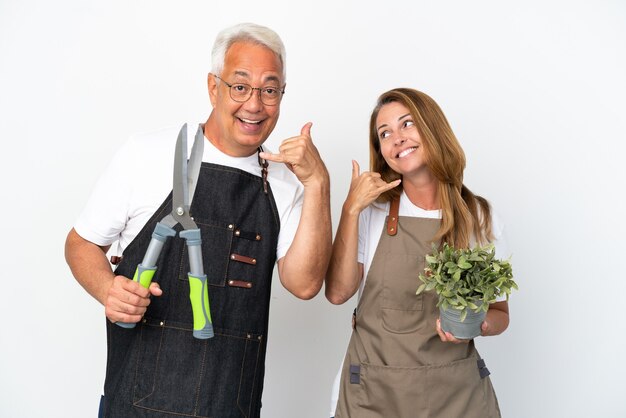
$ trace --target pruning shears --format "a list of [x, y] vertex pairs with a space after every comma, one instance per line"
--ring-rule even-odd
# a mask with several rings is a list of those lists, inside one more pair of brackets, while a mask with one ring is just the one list
[[[194, 319], [193, 336], [199, 339], [213, 338], [214, 334], [210, 312], [207, 277], [204, 273], [201, 246], [201, 232], [188, 212], [194, 195], [203, 155], [204, 139], [203, 129], [200, 125], [197, 131], [189, 160], [187, 158], [187, 123], [181, 129], [178, 135], [176, 146], [173, 178], [172, 211], [157, 223], [142, 262], [137, 267], [133, 279], [144, 287], [148, 288], [157, 269], [156, 262], [163, 247], [168, 238], [176, 235], [175, 225], [179, 224], [184, 228], [178, 235], [186, 240], [189, 259], [190, 269], [188, 276], [190, 288], [190, 297]], [[136, 324], [132, 323], [116, 322], [120, 326], [126, 328], [134, 328]]]

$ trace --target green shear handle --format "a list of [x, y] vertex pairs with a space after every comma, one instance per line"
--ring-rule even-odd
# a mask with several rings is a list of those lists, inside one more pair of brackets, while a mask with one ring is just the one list
[[188, 229], [180, 232], [180, 236], [186, 240], [189, 255], [190, 269], [188, 276], [190, 288], [190, 298], [192, 307], [194, 322], [193, 337], [200, 339], [212, 338], [214, 334], [210, 312], [207, 277], [204, 273], [203, 266], [201, 248], [201, 235], [199, 229]]
[[[157, 269], [156, 262], [163, 247], [168, 238], [176, 234], [175, 230], [159, 222], [155, 227], [147, 250], [142, 261], [137, 267], [132, 280], [141, 284], [144, 288], [148, 288]], [[115, 322], [121, 327], [130, 329], [135, 327], [136, 323]]]
[[[190, 290], [190, 297], [194, 321], [193, 334], [194, 338], [203, 339], [213, 338], [214, 334], [210, 312], [207, 278], [203, 270], [201, 247], [201, 234], [199, 229], [182, 230], [179, 235], [186, 240], [190, 265], [190, 271], [188, 275]], [[156, 262], [165, 242], [169, 237], [177, 235], [175, 230], [159, 222], [156, 226], [150, 243], [143, 260], [137, 267], [133, 280], [141, 284], [144, 288], [148, 288], [157, 269]], [[136, 323], [115, 322], [122, 328], [135, 328]]]

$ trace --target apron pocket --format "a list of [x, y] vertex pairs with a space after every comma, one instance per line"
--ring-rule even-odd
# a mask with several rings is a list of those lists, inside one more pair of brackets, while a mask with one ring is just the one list
[[407, 254], [386, 254], [385, 260], [381, 306], [382, 314], [382, 321], [384, 328], [391, 332], [398, 333], [408, 333], [413, 332], [424, 326], [423, 301], [423, 295], [415, 295], [420, 283], [417, 275], [424, 268], [424, 260], [415, 255]]
[[142, 326], [139, 353], [133, 389], [133, 406], [141, 408], [186, 416], [203, 417], [229, 416], [237, 409], [244, 416], [249, 416], [253, 400], [260, 385], [256, 381], [259, 355], [262, 336], [215, 328], [215, 337], [205, 340], [192, 338], [192, 330], [189, 325], [170, 322], [162, 327], [158, 321], [149, 321]]
[[350, 408], [356, 417], [424, 417], [428, 416], [425, 409], [427, 404], [423, 374], [419, 372], [421, 368], [408, 368], [372, 365], [363, 363], [361, 367], [360, 385], [347, 385], [353, 390], [357, 391], [354, 398], [355, 402]]
[[444, 417], [461, 416], [465, 418], [484, 418], [497, 417], [501, 416], [497, 410], [497, 404], [491, 383], [488, 377], [481, 379], [476, 357], [472, 357], [445, 365], [428, 367], [426, 378], [428, 393], [428, 408], [431, 416], [440, 416]]

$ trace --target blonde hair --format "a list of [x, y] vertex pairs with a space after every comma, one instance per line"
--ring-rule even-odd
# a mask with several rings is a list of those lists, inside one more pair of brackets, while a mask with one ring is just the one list
[[[416, 89], [398, 88], [383, 93], [378, 99], [370, 119], [370, 167], [371, 171], [380, 173], [383, 179], [388, 182], [401, 178], [400, 174], [392, 170], [388, 165], [382, 155], [376, 125], [376, 119], [381, 108], [388, 103], [397, 102], [407, 107], [421, 137], [427, 166], [438, 181], [438, 197], [442, 215], [441, 225], [433, 241], [445, 242], [457, 248], [468, 248], [473, 237], [479, 244], [485, 244], [493, 239], [491, 224], [491, 213], [489, 204], [486, 199], [473, 194], [463, 183], [463, 172], [466, 162], [464, 153], [445, 116], [440, 108], [432, 98]], [[401, 185], [380, 195], [378, 201], [387, 202], [399, 197], [402, 191]]]

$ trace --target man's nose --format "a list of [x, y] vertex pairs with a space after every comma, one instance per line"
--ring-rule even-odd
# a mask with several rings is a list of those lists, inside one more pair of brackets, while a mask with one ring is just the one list
[[244, 107], [247, 111], [254, 112], [259, 112], [263, 107], [264, 106], [260, 99], [261, 91], [258, 89], [253, 89], [252, 93], [249, 99], [245, 102], [244, 103]]

